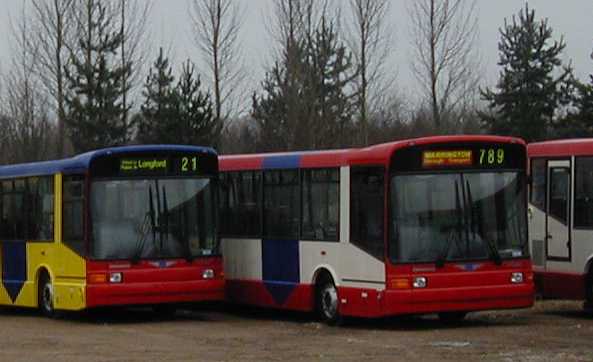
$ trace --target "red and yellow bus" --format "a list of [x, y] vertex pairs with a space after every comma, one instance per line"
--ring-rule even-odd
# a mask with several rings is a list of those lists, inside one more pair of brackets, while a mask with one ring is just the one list
[[490, 136], [442, 136], [398, 141], [360, 149], [223, 156], [219, 157], [220, 171], [219, 215], [227, 298], [233, 302], [304, 311], [317, 311], [323, 320], [333, 324], [343, 316], [379, 317], [388, 315], [437, 313], [445, 320], [462, 319], [467, 312], [492, 309], [530, 307], [533, 303], [533, 278], [527, 244], [526, 147], [521, 139]]
[[85, 153], [68, 159], [4, 166], [0, 167], [0, 261], [2, 265], [0, 304], [39, 308], [49, 317], [59, 310], [79, 310], [100, 306], [123, 305], [153, 305], [157, 309], [170, 311], [175, 307], [171, 303], [207, 300], [221, 300], [225, 297], [221, 257], [218, 250], [216, 227], [217, 222], [215, 197], [218, 172], [217, 154], [210, 148], [166, 145], [152, 145], [109, 148]]

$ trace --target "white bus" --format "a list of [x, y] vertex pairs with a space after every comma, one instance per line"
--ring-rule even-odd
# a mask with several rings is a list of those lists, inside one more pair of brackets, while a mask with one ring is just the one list
[[459, 320], [471, 311], [530, 307], [533, 302], [533, 278], [527, 243], [526, 148], [522, 140], [506, 137], [484, 136], [442, 136], [392, 142], [360, 149], [220, 156], [220, 228], [227, 300], [232, 302], [292, 310], [317, 311], [323, 320], [333, 324], [343, 316], [379, 317], [388, 315], [438, 313], [443, 320]]
[[572, 139], [541, 142], [528, 145], [531, 180], [529, 207], [529, 225], [531, 253], [534, 267], [536, 288], [539, 294], [545, 298], [585, 300], [585, 309], [592, 309], [593, 295], [593, 139]]

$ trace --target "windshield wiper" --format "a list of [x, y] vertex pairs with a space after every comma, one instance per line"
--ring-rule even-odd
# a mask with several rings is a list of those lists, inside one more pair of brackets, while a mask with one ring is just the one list
[[168, 243], [169, 239], [169, 211], [167, 197], [166, 189], [164, 185], [162, 186], [163, 202], [163, 217], [162, 215], [163, 221], [161, 227], [161, 252], [162, 252], [164, 245]]
[[161, 209], [161, 198], [159, 190], [158, 180], [155, 180], [155, 188], [157, 203], [156, 217], [156, 221], [155, 232], [158, 232], [158, 247], [160, 252], [162, 252], [163, 244], [163, 236], [162, 231], [163, 217]]
[[461, 218], [462, 214], [459, 191], [459, 185], [458, 181], [455, 181], [455, 193], [456, 213], [456, 217], [457, 221], [455, 226], [451, 230], [447, 236], [445, 243], [445, 247], [443, 251], [437, 258], [435, 262], [436, 267], [440, 268], [444, 266], [450, 249], [450, 245], [454, 239], [457, 244], [461, 238], [462, 228], [462, 222]]
[[153, 202], [152, 188], [150, 186], [148, 191], [149, 195], [149, 211], [146, 213], [142, 223], [138, 231], [139, 236], [135, 246], [135, 250], [133, 255], [131, 259], [132, 263], [136, 264], [141, 260], [147, 236], [151, 231], [153, 238], [153, 243], [156, 237], [156, 230], [154, 209]]
[[[466, 181], [466, 187], [468, 198], [470, 217], [470, 226], [472, 237], [472, 241], [475, 240], [475, 236], [477, 232], [477, 225], [474, 219], [473, 210], [473, 198], [471, 192], [471, 188], [469, 182], [470, 181]], [[501, 265], [502, 262], [500, 254], [496, 245], [492, 241], [485, 238], [480, 238], [486, 245], [489, 250], [489, 254], [491, 259], [493, 260], [496, 265]]]
[[452, 228], [447, 235], [447, 237], [445, 243], [445, 247], [442, 253], [437, 257], [435, 261], [435, 267], [440, 268], [444, 267], [445, 263], [446, 260], [449, 252], [450, 246], [454, 239], [456, 239], [458, 235], [458, 231]]

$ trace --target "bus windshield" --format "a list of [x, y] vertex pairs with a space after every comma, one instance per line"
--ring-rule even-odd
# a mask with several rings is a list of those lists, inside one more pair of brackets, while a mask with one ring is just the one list
[[454, 173], [404, 175], [392, 176], [390, 202], [391, 212], [389, 253], [392, 261], [401, 263], [475, 260], [491, 258], [495, 260], [526, 256], [526, 228], [525, 189], [522, 172], [458, 172]]
[[216, 250], [216, 233], [212, 181], [208, 178], [152, 178], [150, 179], [113, 179], [93, 181], [91, 191], [91, 217], [92, 229], [91, 256], [95, 259], [129, 259], [133, 261], [141, 259], [193, 257], [213, 254]]

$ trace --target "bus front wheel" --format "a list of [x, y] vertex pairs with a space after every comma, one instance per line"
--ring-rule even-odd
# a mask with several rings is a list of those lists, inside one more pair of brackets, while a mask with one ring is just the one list
[[46, 316], [51, 318], [55, 316], [55, 311], [53, 303], [54, 296], [53, 285], [49, 276], [45, 271], [40, 277], [38, 285], [38, 305], [42, 313]]
[[339, 302], [337, 289], [332, 281], [328, 278], [323, 281], [324, 282], [319, 283], [316, 292], [317, 306], [317, 310], [321, 320], [330, 325], [337, 325], [342, 321], [339, 312]]

